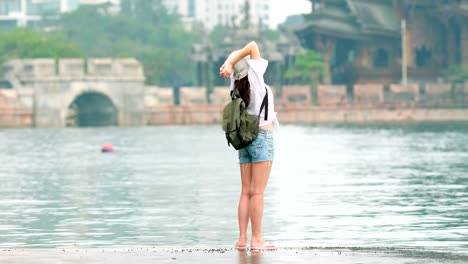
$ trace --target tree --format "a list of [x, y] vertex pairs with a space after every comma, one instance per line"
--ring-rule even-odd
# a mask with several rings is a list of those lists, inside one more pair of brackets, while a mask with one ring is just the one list
[[51, 34], [41, 33], [28, 29], [16, 29], [4, 33], [0, 35], [0, 62], [2, 63], [8, 60], [18, 58], [53, 58], [76, 57], [81, 57], [82, 54], [77, 46], [67, 40], [65, 36], [57, 33]]
[[168, 13], [160, 0], [123, 0], [122, 5], [122, 13], [117, 15], [111, 15], [101, 11], [99, 7], [89, 6], [80, 7], [77, 11], [63, 15], [60, 21], [62, 31], [67, 35], [70, 40], [77, 44], [87, 57], [134, 57], [142, 62], [145, 71], [146, 83], [151, 85], [174, 86], [191, 84], [195, 70], [194, 63], [189, 63], [192, 50], [192, 43], [200, 38], [195, 34], [186, 30], [179, 16]]
[[293, 84], [310, 85], [310, 87], [315, 88], [319, 84], [321, 76], [325, 73], [325, 65], [322, 58], [321, 54], [313, 50], [308, 49], [302, 54], [297, 56], [295, 61], [291, 68], [287, 71], [285, 75], [286, 79], [290, 80]]
[[249, 0], [245, 0], [245, 3], [243, 7], [243, 12], [244, 18], [243, 16], [242, 26], [244, 29], [248, 29], [249, 28], [251, 24], [250, 9], [250, 4]]
[[460, 83], [462, 83], [468, 80], [468, 64], [466, 65], [455, 65], [449, 68], [449, 69], [445, 74], [446, 78], [450, 81]]

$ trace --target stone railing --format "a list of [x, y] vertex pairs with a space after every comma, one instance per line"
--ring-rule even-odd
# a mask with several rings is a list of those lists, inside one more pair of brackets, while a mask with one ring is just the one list
[[[407, 85], [395, 84], [386, 86], [377, 84], [356, 85], [350, 88], [338, 85], [320, 85], [315, 92], [307, 86], [287, 86], [283, 87], [281, 98], [277, 98], [275, 109], [281, 122], [296, 124], [347, 123], [437, 122], [468, 122], [468, 82], [455, 85], [439, 84], [417, 85], [413, 84]], [[228, 87], [216, 87], [210, 97], [210, 104], [207, 99], [206, 89], [198, 87], [190, 88], [180, 88], [180, 105], [160, 104], [156, 98], [162, 94], [168, 99], [175, 94], [169, 92], [172, 88], [157, 88], [147, 89], [145, 100], [147, 112], [147, 124], [152, 125], [175, 124], [219, 124], [222, 117], [221, 113], [224, 106], [230, 99]], [[166, 101], [177, 101], [173, 98]]]
[[3, 71], [8, 74], [12, 74], [20, 80], [38, 80], [54, 78], [73, 79], [81, 78], [85, 77], [92, 78], [96, 77], [101, 78], [106, 77], [135, 79], [144, 80], [143, 66], [136, 59], [130, 58], [115, 59], [113, 58], [91, 58], [86, 60], [79, 58], [72, 58], [68, 59], [61, 59], [57, 60], [51, 59], [17, 59], [6, 62], [3, 66]]
[[149, 108], [154, 107], [172, 105], [174, 104], [174, 93], [173, 89], [169, 88], [163, 88], [152, 86], [149, 86], [145, 87], [145, 97], [144, 99], [145, 107]]
[[[284, 86], [282, 91], [281, 100], [277, 100], [284, 106], [295, 106], [340, 107], [345, 106], [374, 107], [381, 107], [391, 105], [403, 106], [442, 107], [451, 107], [463, 105], [468, 103], [468, 81], [463, 84], [412, 84], [405, 85], [399, 84], [384, 85], [380, 84], [357, 84], [350, 88], [343, 85], [318, 85], [316, 94], [307, 86]], [[182, 87], [180, 90], [180, 105], [214, 105], [223, 106], [230, 101], [229, 88], [225, 87], [216, 87], [210, 97], [210, 104], [207, 98], [206, 88], [196, 87]], [[156, 101], [160, 93], [147, 89], [147, 102]], [[171, 88], [157, 88], [166, 91], [164, 96], [166, 101], [176, 101], [167, 97], [174, 96], [174, 93], [170, 93]], [[148, 107], [154, 103], [147, 103]], [[315, 100], [312, 98], [316, 96]]]
[[346, 86], [342, 85], [321, 85], [317, 87], [317, 100], [318, 104], [323, 106], [328, 105], [340, 105], [347, 104], [349, 100], [347, 94], [347, 90]]

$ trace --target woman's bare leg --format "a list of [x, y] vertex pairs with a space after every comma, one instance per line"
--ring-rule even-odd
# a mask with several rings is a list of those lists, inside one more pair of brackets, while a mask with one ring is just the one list
[[252, 172], [250, 188], [250, 198], [249, 213], [251, 221], [252, 227], [252, 233], [251, 246], [256, 246], [261, 245], [265, 242], [262, 239], [262, 222], [264, 202], [264, 191], [266, 187], [269, 177], [271, 171], [272, 163], [271, 161], [252, 163]]
[[252, 169], [252, 163], [243, 163], [245, 164], [240, 164], [242, 187], [239, 203], [238, 210], [239, 236], [238, 246], [244, 246], [246, 242], [247, 238], [247, 231], [249, 220], [249, 210], [250, 196]]

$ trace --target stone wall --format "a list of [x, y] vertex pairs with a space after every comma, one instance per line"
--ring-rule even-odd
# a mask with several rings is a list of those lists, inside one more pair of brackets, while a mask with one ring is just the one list
[[394, 103], [411, 102], [415, 102], [419, 100], [419, 85], [415, 84], [402, 85], [400, 84], [393, 84], [389, 86], [389, 102]]
[[[321, 107], [355, 105], [361, 107], [365, 106], [374, 107], [379, 107], [384, 104], [393, 104], [399, 106], [404, 106], [400, 103], [410, 103], [404, 105], [413, 105], [418, 102], [423, 103], [435, 102], [442, 106], [449, 107], [455, 97], [464, 96], [465, 92], [463, 83], [459, 88], [452, 89], [452, 84], [429, 83], [424, 85], [414, 84], [403, 85], [399, 84], [392, 84], [388, 86], [388, 92], [386, 87], [380, 84], [358, 84], [351, 88], [352, 94], [348, 94], [346, 86], [338, 85], [320, 85], [317, 89], [317, 102], [313, 102], [311, 89], [307, 86], [284, 86], [281, 98], [277, 99], [277, 104], [293, 106], [306, 106], [315, 105]], [[181, 88], [182, 105], [199, 105], [206, 104], [223, 106], [230, 101], [229, 88], [223, 87], [216, 87], [210, 97], [212, 103], [206, 103], [206, 89], [202, 88]]]
[[344, 124], [348, 123], [353, 124], [402, 123], [439, 122], [468, 122], [468, 108], [454, 109], [421, 109], [417, 108], [401, 109], [392, 109], [382, 108], [378, 109], [366, 108], [344, 108], [311, 108], [295, 109], [294, 113], [286, 109], [278, 109], [278, 118], [281, 123], [286, 124]]
[[454, 93], [453, 98], [456, 105], [460, 105], [465, 106], [463, 105], [468, 105], [468, 81], [463, 84], [456, 84], [454, 87]]
[[281, 103], [283, 104], [292, 105], [312, 105], [312, 95], [310, 89], [310, 87], [306, 86], [285, 86], [282, 93]]
[[384, 94], [383, 85], [373, 84], [362, 84], [360, 85], [355, 85], [354, 88], [354, 96], [353, 103], [356, 104], [362, 104], [373, 105], [380, 104], [384, 102]]
[[[453, 98], [468, 98], [468, 82], [458, 86], [453, 92], [450, 84], [428, 84], [422, 87], [424, 92], [420, 94], [420, 87], [416, 84], [410, 84], [405, 86], [397, 84], [390, 85], [388, 89], [388, 96], [385, 96], [385, 91], [383, 85], [357, 85], [353, 88], [355, 101], [350, 101], [345, 86], [318, 86], [318, 101], [315, 105], [309, 99], [297, 101], [289, 100], [288, 96], [307, 98], [311, 98], [311, 91], [306, 86], [298, 87], [284, 86], [281, 103], [274, 105], [281, 123], [300, 124], [327, 124], [354, 123], [358, 124], [377, 123], [432, 122], [468, 122], [468, 109], [464, 102], [455, 102]], [[177, 106], [166, 106], [154, 108], [147, 112], [148, 125], [176, 124], [219, 124], [221, 120], [221, 115], [224, 105], [220, 103], [210, 104], [188, 104]], [[228, 98], [229, 88], [220, 88], [213, 94], [212, 101], [218, 101], [214, 98]], [[191, 88], [191, 92], [196, 93], [198, 98], [204, 96], [205, 91]], [[423, 100], [431, 98], [436, 104]], [[437, 99], [443, 99], [439, 104]], [[446, 97], [450, 101], [444, 101]]]
[[216, 87], [214, 88], [211, 100], [211, 104], [214, 105], [218, 105], [223, 106], [230, 102], [231, 101], [230, 92], [231, 91], [230, 88], [229, 88], [222, 86], [224, 87]]
[[84, 77], [85, 73], [85, 61], [82, 59], [61, 59], [59, 62], [59, 75], [66, 76], [72, 76], [76, 78]]
[[420, 99], [421, 103], [432, 104], [440, 104], [449, 103], [452, 99], [452, 84], [426, 84], [424, 87], [424, 92]]
[[1, 89], [0, 92], [0, 127], [31, 127], [33, 124], [32, 109], [22, 104], [17, 95], [16, 91], [12, 90], [5, 90]]
[[204, 87], [181, 87], [179, 91], [180, 91], [180, 105], [206, 105], [207, 103], [207, 89]]
[[[331, 107], [301, 106], [303, 107], [278, 105], [275, 109], [278, 114], [278, 119], [281, 124], [359, 124], [398, 123], [463, 122], [468, 123], [468, 108], [452, 109], [433, 109], [409, 108], [402, 109], [357, 107], [353, 106]], [[168, 125], [199, 124], [216, 124], [220, 125], [222, 120], [222, 106], [162, 106], [147, 112], [147, 125]]]
[[336, 86], [338, 85], [319, 85], [317, 89], [317, 96], [318, 104], [321, 105], [341, 105], [346, 104], [348, 103], [348, 99], [346, 86], [342, 85]]
[[177, 106], [171, 105], [173, 106], [161, 106], [153, 108], [146, 113], [147, 125], [164, 125], [205, 124], [220, 124], [222, 121], [222, 106], [206, 105], [181, 105]]
[[145, 89], [145, 101], [144, 99], [145, 108], [150, 108], [160, 106], [173, 105], [174, 103], [174, 90], [171, 88], [165, 88], [153, 86], [146, 86]]
[[88, 59], [87, 64], [88, 66], [87, 71], [87, 75], [96, 76], [118, 76], [122, 78], [140, 77], [144, 75], [142, 66], [137, 60], [130, 58], [122, 59], [102, 58], [97, 59]]
[[26, 79], [32, 79], [37, 77], [41, 77], [43, 78], [48, 76], [52, 76], [56, 75], [56, 65], [54, 59], [27, 59], [23, 60], [15, 60], [14, 63], [22, 65], [22, 73], [19, 73]]

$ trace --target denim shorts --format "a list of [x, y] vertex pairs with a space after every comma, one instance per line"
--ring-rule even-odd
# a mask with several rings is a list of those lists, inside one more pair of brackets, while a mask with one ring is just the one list
[[259, 132], [257, 137], [251, 144], [244, 148], [238, 151], [239, 155], [239, 159], [240, 163], [251, 163], [267, 161], [273, 161], [274, 151], [273, 136], [273, 132], [268, 130], [263, 129], [259, 129]]

